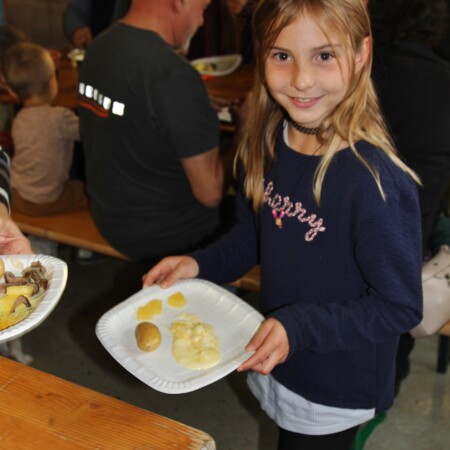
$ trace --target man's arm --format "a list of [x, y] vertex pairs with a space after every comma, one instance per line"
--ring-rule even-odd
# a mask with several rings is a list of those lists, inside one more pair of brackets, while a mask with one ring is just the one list
[[76, 47], [80, 47], [84, 45], [89, 45], [92, 40], [92, 33], [90, 29], [91, 13], [91, 8], [92, 0], [71, 0], [67, 6], [63, 14], [63, 25], [66, 36]]
[[187, 177], [190, 183], [193, 194], [196, 199], [206, 207], [214, 207], [218, 205], [222, 198], [224, 189], [223, 182], [224, 177], [223, 172], [223, 166], [219, 154], [219, 150], [216, 148], [199, 155], [187, 158], [183, 158], [181, 161]]
[[214, 149], [201, 155], [182, 159], [183, 166], [190, 183], [195, 198], [207, 207], [214, 207], [219, 203], [223, 195], [231, 185], [233, 181], [233, 165], [241, 135], [240, 129], [242, 125], [248, 117], [251, 99], [251, 94], [248, 94], [243, 103], [230, 105], [230, 109], [236, 129], [232, 136], [227, 139], [222, 139], [220, 154], [218, 149]]

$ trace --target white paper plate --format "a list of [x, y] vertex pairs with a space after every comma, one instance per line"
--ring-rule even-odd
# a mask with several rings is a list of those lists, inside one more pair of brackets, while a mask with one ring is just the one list
[[[207, 281], [196, 279], [192, 280], [181, 280], [168, 289], [161, 289], [158, 285], [141, 290], [103, 315], [97, 323], [96, 332], [98, 338], [112, 356], [125, 368], [144, 383], [161, 392], [175, 394], [193, 391], [219, 380], [234, 370], [251, 355], [244, 349], [263, 319], [262, 315], [249, 305], [223, 288]], [[176, 363], [172, 356], [172, 337], [168, 327], [175, 318], [183, 312], [195, 314], [203, 322], [210, 324], [214, 327], [220, 343], [221, 361], [211, 369], [197, 370], [187, 369]], [[163, 313], [151, 319], [159, 327], [162, 337], [162, 342], [159, 348], [149, 353], [141, 351], [137, 346], [134, 333], [138, 322], [136, 317], [138, 308], [153, 299], [163, 300]], [[181, 309], [171, 307], [166, 304], [168, 296], [180, 290], [187, 299], [187, 305]]]
[[[242, 56], [238, 54], [231, 54], [229, 55], [217, 56], [202, 58], [191, 61], [191, 64], [203, 75], [221, 76], [226, 75], [231, 73], [241, 64], [242, 60]], [[212, 68], [207, 66], [213, 66]]]
[[65, 288], [68, 274], [67, 264], [63, 261], [50, 255], [1, 255], [1, 258], [5, 264], [5, 271], [10, 271], [17, 275], [25, 268], [31, 265], [32, 262], [39, 261], [47, 270], [45, 275], [49, 281], [48, 288], [35, 310], [25, 319], [10, 327], [0, 331], [0, 343], [15, 339], [27, 333], [35, 328], [44, 321], [55, 307], [59, 301]]

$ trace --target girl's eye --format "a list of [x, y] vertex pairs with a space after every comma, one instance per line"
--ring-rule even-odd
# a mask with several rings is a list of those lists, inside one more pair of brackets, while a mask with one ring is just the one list
[[318, 59], [323, 62], [326, 62], [331, 61], [334, 57], [334, 55], [332, 53], [328, 52], [322, 52], [318, 55]]
[[290, 56], [286, 53], [282, 52], [276, 52], [273, 54], [273, 58], [276, 60], [281, 61], [288, 61], [290, 60]]

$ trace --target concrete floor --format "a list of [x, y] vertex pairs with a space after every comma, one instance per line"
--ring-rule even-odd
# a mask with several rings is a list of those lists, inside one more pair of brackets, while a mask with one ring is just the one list
[[[209, 386], [191, 393], [176, 395], [163, 394], [151, 389], [123, 369], [107, 352], [96, 338], [94, 329], [97, 321], [104, 312], [139, 289], [142, 269], [131, 269], [129, 264], [113, 259], [87, 266], [79, 265], [71, 261], [69, 248], [62, 248], [59, 256], [67, 262], [69, 267], [69, 278], [66, 290], [59, 304], [43, 324], [22, 338], [24, 352], [34, 357], [31, 366], [195, 427], [207, 432], [215, 439], [218, 450], [270, 450], [276, 448], [276, 428], [260, 409], [247, 389], [244, 374], [235, 373]], [[418, 341], [413, 354], [411, 374], [404, 383], [395, 405], [389, 413], [386, 421], [376, 428], [365, 446], [365, 450], [441, 450], [450, 449], [450, 369], [446, 375], [438, 374], [435, 369], [437, 348], [437, 337]], [[245, 299], [256, 307], [257, 296], [249, 293]]]

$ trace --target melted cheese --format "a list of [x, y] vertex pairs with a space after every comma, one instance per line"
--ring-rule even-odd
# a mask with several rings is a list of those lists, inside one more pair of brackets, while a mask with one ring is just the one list
[[198, 318], [192, 314], [183, 314], [170, 325], [170, 330], [173, 336], [172, 353], [174, 358], [177, 363], [187, 368], [196, 370], [209, 368], [217, 364], [220, 360], [219, 341], [212, 326], [208, 324], [200, 322]]
[[151, 319], [156, 315], [160, 315], [162, 312], [162, 301], [157, 299], [156, 299], [149, 301], [146, 305], [139, 307], [137, 311], [137, 320], [143, 321], [147, 321]]

